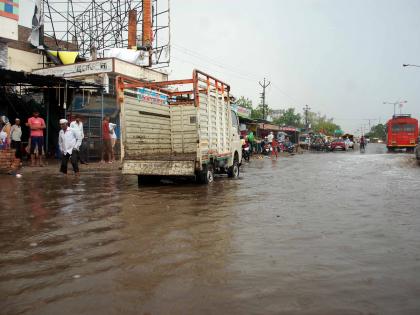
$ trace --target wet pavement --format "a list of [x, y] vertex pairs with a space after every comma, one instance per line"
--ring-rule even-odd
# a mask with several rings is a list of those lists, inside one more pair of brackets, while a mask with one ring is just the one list
[[136, 177], [122, 177], [117, 170], [82, 174], [80, 179], [64, 179], [58, 174], [43, 175], [39, 172], [20, 178], [2, 176], [0, 188], [2, 199], [0, 213], [0, 314], [323, 314], [420, 314], [420, 168], [409, 154], [386, 154], [383, 146], [371, 144], [366, 153], [346, 152], [302, 154], [272, 161], [268, 159], [254, 160], [245, 166], [239, 180], [218, 179], [211, 186], [199, 186], [186, 182], [138, 188]]

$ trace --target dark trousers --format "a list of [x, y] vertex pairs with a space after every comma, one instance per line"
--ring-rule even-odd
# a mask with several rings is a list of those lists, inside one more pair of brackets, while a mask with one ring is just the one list
[[16, 158], [21, 159], [22, 159], [22, 158], [21, 141], [16, 141], [12, 140], [11, 143], [11, 148], [16, 150], [15, 155]]
[[87, 142], [86, 140], [82, 140], [82, 143], [79, 149], [79, 160], [83, 163], [87, 163], [88, 161], [88, 147]]
[[79, 171], [78, 162], [79, 156], [78, 151], [74, 150], [73, 151], [71, 155], [68, 153], [63, 154], [61, 162], [60, 172], [67, 174], [67, 168], [68, 162], [70, 159], [74, 173], [78, 173]]

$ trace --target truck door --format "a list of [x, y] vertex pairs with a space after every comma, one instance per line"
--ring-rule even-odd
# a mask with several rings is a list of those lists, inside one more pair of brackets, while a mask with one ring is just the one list
[[239, 155], [239, 163], [241, 162], [242, 158], [242, 146], [240, 137], [239, 126], [239, 120], [237, 115], [235, 111], [231, 110], [232, 124], [232, 129], [231, 127], [232, 132], [231, 136], [232, 150], [233, 154], [236, 150], [237, 151]]

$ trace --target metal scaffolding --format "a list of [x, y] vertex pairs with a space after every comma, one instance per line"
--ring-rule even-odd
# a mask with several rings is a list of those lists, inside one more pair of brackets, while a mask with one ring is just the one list
[[[170, 61], [170, 13], [169, 0], [139, 0], [135, 1], [125, 0], [113, 0], [109, 1], [99, 0], [43, 0], [44, 24], [44, 34], [54, 39], [57, 45], [64, 49], [69, 49], [70, 43], [77, 45], [81, 57], [89, 58], [93, 47], [99, 51], [109, 48], [128, 48], [128, 35], [129, 13], [132, 9], [137, 11], [137, 29], [136, 36], [138, 49], [144, 51], [144, 58], [151, 61], [151, 66], [158, 67], [168, 66]], [[143, 11], [144, 3], [151, 5], [152, 44], [147, 46], [142, 44], [143, 27]], [[63, 47], [63, 42], [67, 43], [67, 47]]]

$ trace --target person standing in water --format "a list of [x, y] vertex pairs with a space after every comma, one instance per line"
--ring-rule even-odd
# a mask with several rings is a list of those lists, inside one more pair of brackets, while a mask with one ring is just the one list
[[15, 119], [15, 123], [11, 128], [11, 148], [15, 149], [16, 150], [15, 155], [15, 157], [21, 160], [22, 158], [21, 146], [21, 142], [22, 132], [20, 124], [20, 120], [21, 119], [17, 118]]
[[[30, 130], [30, 136], [31, 144], [30, 148], [31, 160], [31, 166], [35, 166], [37, 159], [39, 166], [44, 166], [42, 161], [42, 157], [44, 142], [44, 135], [43, 131], [46, 127], [45, 122], [43, 118], [39, 117], [39, 111], [33, 111], [33, 117], [29, 118], [27, 124]], [[35, 148], [37, 148], [37, 154], [35, 154]]]
[[59, 121], [61, 129], [59, 133], [59, 145], [62, 156], [61, 166], [59, 171], [67, 175], [67, 168], [68, 162], [70, 159], [73, 169], [74, 173], [77, 177], [79, 174], [79, 169], [78, 165], [79, 155], [79, 149], [82, 141], [80, 137], [76, 133], [74, 130], [68, 127], [68, 122], [66, 119], [62, 119]]

